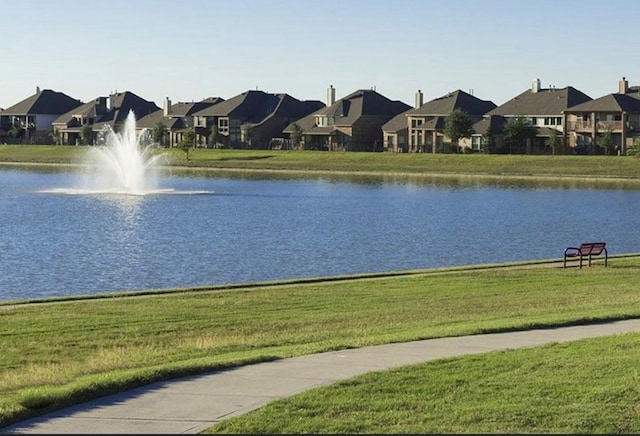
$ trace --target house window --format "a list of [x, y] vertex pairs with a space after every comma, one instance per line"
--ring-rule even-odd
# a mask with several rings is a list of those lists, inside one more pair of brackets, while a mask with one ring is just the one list
[[474, 150], [480, 150], [481, 142], [482, 137], [477, 135], [473, 135], [471, 139], [471, 148]]
[[622, 115], [620, 114], [616, 114], [614, 117], [614, 121], [622, 121]]
[[229, 119], [227, 118], [219, 118], [218, 121], [218, 132], [221, 134], [225, 134], [225, 135], [229, 133]]

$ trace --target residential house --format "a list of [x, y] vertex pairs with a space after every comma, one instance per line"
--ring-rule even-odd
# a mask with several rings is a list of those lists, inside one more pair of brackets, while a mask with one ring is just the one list
[[[130, 111], [133, 111], [137, 119], [160, 109], [152, 102], [145, 100], [130, 91], [111, 94], [107, 97], [99, 97], [92, 101], [60, 115], [53, 122], [54, 134], [62, 144], [75, 145], [82, 143], [93, 144], [98, 140], [98, 135], [106, 129], [112, 129], [116, 131], [123, 125]], [[89, 127], [90, 138], [82, 137]]]
[[[219, 97], [208, 98], [198, 102], [180, 102], [172, 104], [168, 97], [164, 100], [163, 109], [153, 112], [137, 120], [137, 129], [146, 129], [152, 132], [161, 124], [164, 129], [164, 137], [159, 146], [176, 147], [181, 143], [184, 133], [195, 129], [194, 118], [194, 114], [220, 102], [225, 100]], [[195, 146], [206, 146], [206, 134], [204, 137], [199, 135], [196, 139], [198, 140]]]
[[407, 151], [412, 152], [428, 152], [432, 153], [458, 151], [458, 145], [445, 142], [446, 136], [444, 132], [447, 118], [454, 110], [461, 110], [473, 122], [480, 121], [486, 113], [497, 106], [491, 101], [483, 100], [459, 89], [445, 95], [422, 104], [422, 92], [418, 91], [416, 98], [416, 107], [405, 114], [407, 126], [407, 138], [408, 142]]
[[569, 107], [563, 113], [567, 120], [566, 133], [567, 144], [578, 153], [599, 154], [625, 154], [627, 149], [633, 145], [634, 139], [640, 135], [640, 86], [629, 87], [627, 79], [623, 77], [619, 82], [618, 91], [587, 102]]
[[323, 106], [323, 102], [315, 101], [301, 101], [287, 94], [272, 94], [259, 90], [250, 90], [227, 100], [218, 103], [194, 113], [194, 123], [198, 136], [208, 137], [210, 142], [218, 143], [229, 148], [239, 148], [268, 149], [273, 138], [281, 138], [285, 127]]
[[530, 88], [501, 105], [486, 113], [487, 118], [495, 115], [503, 117], [506, 124], [519, 117], [526, 119], [537, 129], [536, 139], [525, 144], [504, 144], [509, 148], [501, 151], [512, 153], [543, 154], [548, 152], [549, 148], [546, 144], [548, 139], [552, 134], [551, 130], [555, 129], [560, 135], [564, 137], [566, 124], [564, 112], [569, 108], [593, 100], [588, 95], [570, 86], [559, 89], [554, 86], [542, 89], [540, 79], [535, 79]]
[[52, 142], [53, 122], [62, 114], [82, 105], [82, 102], [63, 93], [48, 89], [41, 90], [36, 87], [36, 93], [24, 100], [0, 112], [0, 139], [5, 142], [48, 144]]
[[[296, 122], [297, 126], [301, 129], [303, 138], [301, 148], [307, 149], [337, 151], [383, 151], [383, 141], [382, 126], [397, 115], [412, 107], [400, 101], [393, 101], [382, 95], [373, 89], [360, 89], [337, 101], [335, 99], [335, 88], [331, 85], [327, 91], [327, 107], [318, 110]], [[295, 131], [292, 123], [283, 132], [290, 135]]]
[[[413, 109], [407, 109], [407, 110], [397, 115], [382, 126], [383, 136], [383, 150], [393, 152], [408, 152], [408, 131], [407, 114]], [[418, 90], [415, 95], [414, 109], [417, 109], [424, 104], [424, 96], [421, 90]]]
[[494, 153], [505, 149], [504, 138], [504, 134], [505, 118], [499, 115], [489, 115], [472, 125], [473, 132], [470, 138], [463, 138], [460, 142], [460, 146], [465, 150], [476, 152], [484, 151], [490, 153]]

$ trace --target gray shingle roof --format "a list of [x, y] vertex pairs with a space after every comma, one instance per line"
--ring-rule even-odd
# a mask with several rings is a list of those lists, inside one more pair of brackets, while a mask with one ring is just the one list
[[[393, 101], [373, 90], [367, 89], [360, 89], [335, 102], [334, 104], [316, 111], [295, 122], [301, 127], [305, 134], [327, 134], [335, 130], [335, 126], [350, 126], [359, 119], [364, 116], [386, 117], [391, 119], [397, 115], [410, 109], [410, 106], [400, 101]], [[319, 115], [325, 115], [333, 118], [335, 123], [331, 126], [321, 127], [315, 125], [315, 117]], [[283, 131], [286, 133], [292, 133], [292, 125], [290, 125]]]
[[638, 98], [638, 94], [616, 94], [603, 95], [603, 97], [573, 106], [564, 111], [565, 113], [588, 112], [617, 112], [640, 113], [640, 99]]
[[230, 99], [216, 104], [195, 113], [194, 116], [217, 117], [231, 117], [239, 119], [244, 123], [258, 125], [274, 117], [295, 119], [296, 120], [303, 117], [316, 110], [320, 109], [325, 106], [322, 102], [314, 100], [306, 101], [301, 101], [285, 93], [275, 94], [271, 94], [258, 90], [249, 90]]
[[497, 107], [496, 104], [491, 101], [482, 100], [461, 90], [456, 90], [438, 98], [432, 100], [419, 107], [409, 111], [409, 115], [442, 116], [447, 116], [456, 109], [458, 109], [467, 114], [473, 116], [481, 116]]
[[392, 118], [391, 120], [384, 124], [383, 124], [382, 128], [383, 132], [399, 132], [408, 129], [407, 114], [410, 110], [401, 113]]
[[505, 121], [504, 117], [499, 115], [490, 115], [477, 122], [473, 124], [472, 128], [475, 133], [481, 135], [489, 131], [494, 134], [499, 134], [503, 133], [504, 129]]
[[487, 115], [518, 116], [557, 116], [561, 115], [563, 111], [570, 107], [592, 100], [589, 96], [570, 86], [559, 89], [540, 89], [537, 93], [529, 89], [500, 106], [488, 112]]
[[0, 116], [7, 116], [11, 115], [15, 116], [34, 115], [40, 114], [47, 115], [59, 115], [84, 104], [79, 100], [75, 99], [63, 93], [47, 89], [38, 92], [24, 100], [0, 112]]
[[61, 124], [68, 125], [73, 121], [76, 116], [81, 116], [87, 118], [92, 118], [97, 119], [106, 113], [106, 106], [99, 104], [99, 98], [95, 99], [95, 100], [77, 107], [61, 115], [54, 120], [52, 124], [57, 125]]
[[95, 122], [93, 126], [93, 130], [98, 130], [107, 125], [113, 126], [115, 124], [124, 123], [130, 111], [134, 112], [136, 119], [140, 119], [150, 113], [161, 109], [154, 103], [146, 100], [129, 91], [126, 91], [110, 95], [111, 105], [110, 109]]

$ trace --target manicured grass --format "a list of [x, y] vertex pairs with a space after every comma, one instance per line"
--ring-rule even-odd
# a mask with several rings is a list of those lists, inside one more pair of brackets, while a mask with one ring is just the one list
[[[383, 275], [368, 278], [212, 288], [211, 293], [203, 289], [96, 296], [0, 305], [0, 426], [63, 407], [158, 380], [227, 367], [330, 350], [428, 338], [561, 325], [640, 316], [640, 257], [611, 257], [609, 268], [451, 268], [387, 277]], [[219, 424], [210, 431], [252, 433], [387, 433], [512, 432], [639, 433], [637, 378], [640, 334], [453, 359], [361, 377], [274, 403], [248, 415]], [[480, 177], [491, 181], [546, 180], [578, 187], [600, 185], [637, 190], [640, 182], [640, 161], [630, 157], [588, 156], [521, 156], [206, 150], [191, 150], [189, 162], [181, 150], [169, 150], [165, 164], [172, 171], [273, 171], [308, 176], [315, 173], [429, 177]], [[29, 163], [78, 164], [86, 152], [86, 147], [0, 146], [0, 166]]]
[[637, 434], [640, 430], [638, 362], [640, 358], [640, 334], [636, 333], [519, 350], [505, 351], [447, 359], [380, 372], [369, 373], [323, 388], [316, 389], [270, 403], [249, 414], [225, 420], [204, 433], [281, 434], [393, 434], [430, 434], [486, 433], [511, 434]]
[[[373, 174], [445, 175], [460, 174], [467, 175], [535, 177], [559, 177], [640, 179], [640, 162], [637, 158], [612, 156], [538, 155], [435, 154], [427, 153], [365, 153], [343, 152], [291, 151], [234, 150], [191, 149], [188, 162], [184, 152], [177, 149], [154, 149], [154, 153], [166, 153], [164, 163], [169, 166], [184, 166], [194, 168], [202, 168], [244, 170], [265, 170]], [[88, 147], [75, 146], [0, 145], [0, 163], [4, 162], [74, 164], [81, 163]]]
[[[610, 258], [609, 267], [571, 268], [534, 267], [530, 264], [514, 267], [458, 268], [408, 272], [404, 275], [321, 281], [258, 284], [229, 290], [180, 290], [124, 296], [109, 296], [0, 306], [0, 424], [4, 425], [75, 403], [162, 379], [244, 364], [324, 351], [402, 341], [587, 322], [640, 316], [640, 257], [615, 257]], [[519, 383], [521, 376], [514, 374], [510, 382]]]

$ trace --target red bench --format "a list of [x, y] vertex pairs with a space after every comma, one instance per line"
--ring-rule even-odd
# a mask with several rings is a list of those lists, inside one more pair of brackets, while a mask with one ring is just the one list
[[588, 258], [588, 266], [591, 266], [592, 256], [601, 256], [604, 252], [604, 266], [607, 266], [608, 255], [605, 242], [591, 242], [589, 243], [583, 243], [578, 247], [569, 247], [564, 250], [564, 256], [563, 267], [566, 268], [568, 258], [579, 258], [579, 265], [582, 269], [583, 258]]

